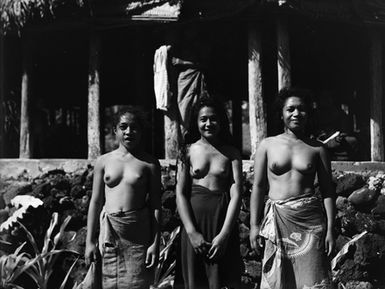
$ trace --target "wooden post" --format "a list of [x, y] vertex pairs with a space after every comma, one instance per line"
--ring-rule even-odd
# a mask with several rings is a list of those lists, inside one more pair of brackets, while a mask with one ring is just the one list
[[290, 87], [291, 83], [291, 73], [290, 52], [289, 39], [288, 26], [288, 22], [285, 16], [280, 15], [277, 19], [277, 54], [278, 76], [278, 91], [285, 87]]
[[20, 135], [19, 154], [19, 158], [27, 158], [27, 159], [32, 157], [32, 152], [30, 128], [30, 89], [31, 81], [30, 77], [31, 65], [32, 50], [30, 46], [29, 35], [22, 35], [22, 72], [21, 95], [21, 104], [20, 127]]
[[4, 158], [5, 156], [5, 148], [4, 144], [5, 140], [5, 133], [4, 129], [5, 115], [3, 104], [5, 100], [5, 59], [4, 55], [5, 51], [4, 38], [0, 32], [0, 158]]
[[88, 87], [88, 135], [88, 159], [94, 159], [101, 155], [101, 151], [100, 119], [100, 104], [99, 69], [100, 59], [101, 43], [100, 36], [95, 33], [91, 33], [90, 37], [89, 46], [89, 64]]
[[261, 37], [260, 30], [257, 28], [255, 23], [250, 23], [248, 31], [248, 84], [249, 106], [249, 122], [250, 128], [251, 150], [251, 159], [253, 159], [258, 145], [267, 135], [266, 107], [263, 98], [262, 74], [261, 51], [262, 53]]
[[171, 111], [164, 114], [164, 133], [165, 141], [164, 145], [165, 149], [165, 159], [176, 159], [178, 154], [178, 148], [180, 136], [179, 129], [179, 124], [176, 119], [175, 115], [176, 114]]
[[381, 34], [377, 31], [372, 31], [370, 34], [370, 40], [371, 44], [370, 51], [370, 72], [371, 86], [370, 109], [370, 129], [371, 151], [371, 161], [384, 161], [384, 147], [382, 127], [382, 118], [383, 96], [382, 81], [383, 77], [382, 72], [382, 54], [382, 39]]

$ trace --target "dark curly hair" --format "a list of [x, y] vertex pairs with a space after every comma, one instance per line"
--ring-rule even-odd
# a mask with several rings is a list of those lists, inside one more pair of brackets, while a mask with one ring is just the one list
[[121, 117], [127, 114], [132, 114], [137, 122], [138, 122], [143, 132], [147, 127], [148, 129], [149, 125], [146, 114], [143, 109], [137, 106], [130, 105], [120, 108], [119, 111], [114, 115], [113, 120], [113, 126], [114, 130], [119, 123], [121, 118]]
[[275, 112], [275, 121], [278, 127], [282, 127], [282, 110], [288, 98], [293, 97], [298, 97], [304, 102], [308, 116], [308, 119], [305, 130], [306, 134], [308, 134], [312, 131], [313, 127], [313, 121], [314, 110], [313, 106], [314, 100], [313, 94], [310, 90], [302, 88], [292, 87], [288, 87], [280, 90], [278, 94], [274, 104]]
[[219, 99], [215, 96], [204, 95], [195, 103], [192, 112], [191, 117], [190, 124], [189, 128], [179, 149], [179, 159], [185, 162], [187, 148], [190, 144], [194, 143], [199, 140], [201, 136], [199, 131], [198, 124], [198, 116], [201, 109], [205, 107], [209, 107], [214, 109], [218, 117], [220, 127], [219, 136], [220, 141], [224, 144], [229, 145], [233, 145], [234, 143], [232, 135], [230, 131], [229, 120], [223, 104]]

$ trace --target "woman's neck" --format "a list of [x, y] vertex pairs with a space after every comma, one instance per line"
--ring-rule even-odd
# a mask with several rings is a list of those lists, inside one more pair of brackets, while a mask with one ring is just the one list
[[120, 144], [117, 150], [119, 152], [125, 155], [134, 155], [138, 153], [140, 149], [136, 147], [131, 148], [129, 147], [123, 146], [125, 145]]
[[296, 131], [296, 132], [291, 130], [287, 128], [285, 128], [284, 133], [287, 137], [294, 139], [302, 139], [306, 136], [305, 135], [303, 131]]
[[200, 137], [201, 142], [208, 144], [214, 147], [217, 147], [220, 143], [219, 139], [217, 138], [208, 139], [202, 136], [201, 135], [201, 139]]

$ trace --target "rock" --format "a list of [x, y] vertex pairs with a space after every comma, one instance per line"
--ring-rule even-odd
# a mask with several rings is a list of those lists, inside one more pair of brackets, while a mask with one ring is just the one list
[[370, 189], [366, 187], [363, 187], [359, 189], [354, 191], [348, 198], [349, 201], [358, 208], [364, 209], [365, 210], [369, 210], [371, 206], [374, 202], [376, 199], [378, 195], [378, 191]]
[[357, 248], [354, 257], [354, 261], [358, 264], [362, 265], [366, 265], [373, 262], [382, 268], [385, 268], [385, 237], [377, 234], [373, 234], [369, 233], [362, 238], [357, 241], [356, 246]]
[[65, 175], [58, 174], [58, 175], [53, 176], [50, 180], [50, 185], [54, 188], [58, 190], [65, 191], [70, 191], [70, 184], [68, 180]]
[[72, 198], [78, 198], [82, 197], [85, 193], [85, 190], [83, 186], [81, 185], [75, 185], [73, 186], [72, 186], [70, 190], [70, 194]]
[[252, 278], [248, 276], [241, 276], [241, 283], [245, 286], [247, 287], [245, 288], [250, 288], [251, 285], [252, 287], [253, 282]]
[[247, 245], [245, 244], [240, 244], [240, 253], [242, 258], [246, 258], [248, 255], [250, 250], [249, 249]]
[[161, 198], [162, 206], [169, 209], [173, 212], [176, 210], [176, 195], [174, 190], [167, 190], [165, 191], [164, 191]]
[[350, 173], [348, 173], [337, 177], [336, 184], [336, 193], [338, 196], [342, 196], [347, 197], [355, 190], [364, 185], [364, 181], [361, 175]]
[[49, 195], [51, 188], [51, 186], [49, 182], [48, 182], [45, 181], [38, 184], [34, 187], [32, 191], [32, 195], [38, 198], [42, 198], [41, 199]]
[[172, 213], [171, 210], [166, 208], [162, 207], [162, 219], [161, 226], [163, 227], [167, 226], [168, 222], [170, 221], [172, 217]]
[[336, 206], [337, 210], [346, 210], [348, 206], [349, 202], [348, 204], [348, 198], [340, 196], [338, 196], [336, 200]]
[[243, 243], [243, 241], [248, 242], [249, 236], [249, 229], [246, 225], [242, 224], [240, 224], [239, 227], [239, 233], [240, 239]]
[[385, 220], [383, 219], [379, 220], [377, 220], [377, 227], [376, 225], [377, 229], [376, 232], [382, 235], [385, 235]]
[[247, 226], [249, 226], [250, 218], [250, 214], [247, 212], [243, 210], [240, 210], [239, 217], [239, 221]]
[[369, 282], [357, 281], [350, 281], [346, 284], [345, 288], [348, 289], [373, 289], [373, 285]]
[[72, 250], [78, 252], [82, 257], [84, 254], [86, 237], [87, 233], [87, 227], [81, 227], [76, 233], [75, 237], [72, 242], [71, 239], [72, 239], [74, 232], [72, 231], [65, 231], [63, 235], [63, 244], [64, 242], [63, 248], [65, 249]]
[[372, 215], [359, 212], [357, 212], [355, 216], [355, 222], [354, 220], [355, 228], [356, 232], [362, 232], [366, 230], [366, 231], [371, 232], [375, 232], [377, 228], [377, 222]]
[[244, 262], [245, 268], [245, 273], [254, 279], [256, 278], [260, 278], [261, 277], [261, 273], [262, 267], [261, 262], [253, 261], [255, 260], [252, 260]]
[[5, 192], [3, 194], [3, 198], [5, 205], [8, 205], [14, 197], [18, 195], [22, 195], [30, 193], [32, 190], [32, 186], [30, 182], [26, 182], [22, 181], [22, 182], [15, 181], [14, 183], [7, 187]]
[[348, 237], [343, 235], [338, 235], [338, 237], [336, 239], [336, 251], [339, 252], [345, 244], [349, 242], [352, 239]]
[[375, 215], [382, 217], [385, 217], [385, 195], [380, 195], [377, 200], [376, 202], [376, 206], [372, 209], [372, 213]]

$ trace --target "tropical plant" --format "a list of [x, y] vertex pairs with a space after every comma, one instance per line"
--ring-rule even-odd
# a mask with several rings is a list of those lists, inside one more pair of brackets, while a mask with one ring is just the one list
[[155, 270], [155, 274], [154, 283], [151, 288], [154, 289], [169, 288], [173, 288], [174, 278], [173, 274], [176, 263], [176, 260], [171, 260], [175, 257], [170, 254], [172, 251], [173, 245], [175, 242], [176, 238], [180, 232], [180, 225], [172, 231], [167, 241], [162, 235], [161, 242], [164, 247], [160, 252], [159, 257], [159, 262]]
[[0, 289], [17, 288], [23, 288], [15, 284], [15, 280], [28, 268], [25, 263], [25, 253], [20, 252], [26, 243], [25, 242], [17, 248], [13, 254], [8, 255], [4, 255], [0, 257]]
[[[31, 233], [21, 222], [17, 221], [20, 228], [24, 231], [29, 242], [33, 249], [33, 253], [32, 255], [26, 252], [22, 252], [22, 249], [26, 243], [26, 241], [16, 249], [14, 253], [0, 258], [0, 288], [23, 288], [15, 284], [15, 280], [23, 273], [27, 274], [35, 282], [39, 289], [48, 289], [48, 282], [54, 270], [54, 266], [60, 254], [65, 253], [70, 253], [75, 255], [79, 255], [78, 252], [64, 249], [58, 249], [59, 244], [63, 239], [64, 231], [71, 218], [70, 215], [64, 220], [55, 236], [52, 235], [59, 222], [59, 217], [57, 212], [54, 212], [49, 227], [45, 235], [42, 249], [40, 250], [35, 239]], [[77, 262], [78, 257], [72, 264], [61, 284], [60, 289], [64, 289], [66, 283], [72, 270]], [[75, 233], [70, 240], [66, 242], [72, 241], [75, 237]]]
[[[71, 253], [77, 256], [78, 252], [72, 250], [62, 249], [57, 249], [59, 243], [62, 239], [65, 228], [68, 224], [71, 218], [70, 215], [65, 219], [60, 227], [59, 232], [52, 238], [53, 233], [58, 224], [59, 217], [57, 212], [54, 212], [52, 216], [51, 222], [44, 239], [44, 243], [42, 248], [40, 251], [33, 236], [23, 224], [19, 223], [26, 233], [27, 237], [33, 248], [35, 255], [36, 262], [35, 262], [28, 268], [25, 271], [34, 281], [40, 289], [48, 289], [48, 282], [54, 270], [54, 265], [59, 255], [63, 253]], [[78, 259], [78, 257], [72, 264], [63, 281], [59, 289], [63, 289], [68, 279], [70, 274]], [[75, 233], [72, 238], [68, 242], [72, 241], [75, 237]]]

